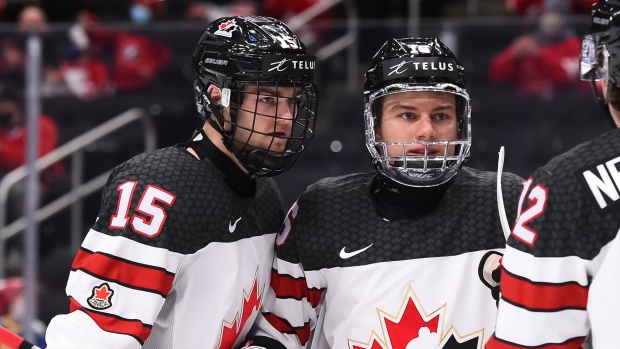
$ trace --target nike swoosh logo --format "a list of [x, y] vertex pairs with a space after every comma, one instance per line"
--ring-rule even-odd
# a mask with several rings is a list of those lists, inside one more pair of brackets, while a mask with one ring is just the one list
[[241, 217], [237, 219], [234, 224], [230, 222], [232, 222], [233, 221], [229, 221], [229, 232], [232, 233], [235, 231], [237, 223], [243, 218]]
[[372, 246], [373, 246], [372, 242], [370, 245], [364, 248], [351, 252], [345, 252], [346, 246], [341, 249], [339, 256], [343, 259], [347, 259], [352, 257], [365, 251]]

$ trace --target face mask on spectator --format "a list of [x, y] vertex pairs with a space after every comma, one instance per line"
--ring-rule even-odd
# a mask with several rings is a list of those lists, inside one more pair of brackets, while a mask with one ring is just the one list
[[140, 24], [149, 22], [152, 18], [152, 13], [150, 9], [142, 5], [133, 5], [130, 9], [130, 17], [132, 22]]

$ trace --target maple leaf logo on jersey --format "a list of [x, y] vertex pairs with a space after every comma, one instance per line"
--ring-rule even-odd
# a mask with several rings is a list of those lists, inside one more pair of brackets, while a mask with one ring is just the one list
[[237, 340], [244, 327], [252, 315], [260, 309], [264, 286], [259, 292], [258, 277], [256, 273], [250, 293], [246, 293], [245, 288], [243, 291], [243, 299], [241, 311], [238, 311], [233, 320], [232, 323], [225, 320], [223, 322], [222, 333], [220, 343], [216, 348], [232, 348]]
[[382, 328], [382, 336], [373, 331], [368, 341], [364, 342], [349, 339], [349, 349], [482, 349], [483, 341], [483, 329], [461, 336], [453, 325], [448, 330], [444, 330], [445, 315], [447, 304], [429, 313], [426, 312], [414, 291], [410, 286], [400, 308], [395, 315], [391, 315], [388, 311], [377, 308]]
[[92, 295], [87, 300], [91, 307], [97, 309], [101, 310], [109, 308], [112, 306], [111, 299], [114, 292], [107, 283], [103, 283], [97, 287], [97, 286], [92, 289]]

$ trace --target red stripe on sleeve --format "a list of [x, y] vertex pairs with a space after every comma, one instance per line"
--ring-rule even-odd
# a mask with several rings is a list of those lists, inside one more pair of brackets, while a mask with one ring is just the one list
[[526, 348], [545, 349], [581, 349], [585, 338], [581, 337], [571, 339], [563, 343], [555, 344], [549, 344], [531, 347], [529, 346], [524, 346], [512, 343], [498, 339], [494, 333], [485, 345], [485, 349], [522, 349]]
[[285, 320], [273, 314], [269, 313], [264, 313], [263, 315], [268, 322], [277, 330], [282, 333], [295, 334], [298, 338], [301, 344], [304, 345], [308, 342], [310, 335], [310, 328], [309, 323], [306, 322], [303, 327], [293, 327]]
[[167, 296], [174, 280], [174, 275], [169, 273], [164, 270], [151, 268], [132, 263], [124, 260], [107, 256], [99, 253], [95, 253], [82, 249], [80, 249], [72, 265], [72, 269], [83, 269], [104, 279], [112, 281], [129, 286], [153, 291], [164, 296]]
[[143, 345], [145, 340], [147, 339], [150, 334], [152, 328], [150, 325], [146, 325], [138, 320], [131, 320], [125, 319], [108, 314], [93, 311], [83, 307], [74, 299], [70, 297], [72, 311], [80, 310], [89, 315], [102, 330], [109, 332], [128, 335], [134, 338]]
[[503, 268], [501, 278], [500, 287], [503, 298], [512, 303], [530, 310], [551, 311], [557, 311], [568, 308], [573, 309], [586, 309], [588, 293], [588, 286], [582, 286], [576, 283], [555, 284], [549, 283], [535, 283], [523, 278], [518, 277]]
[[316, 307], [319, 305], [324, 289], [309, 289], [306, 282], [305, 278], [296, 278], [286, 275], [281, 275], [272, 269], [271, 282], [270, 284], [277, 297], [282, 298], [293, 298], [299, 300], [306, 297], [312, 306], [312, 307]]
[[3, 344], [2, 347], [6, 346], [10, 349], [19, 349], [24, 342], [24, 339], [20, 337], [20, 336], [9, 330], [4, 327], [0, 326], [0, 343]]

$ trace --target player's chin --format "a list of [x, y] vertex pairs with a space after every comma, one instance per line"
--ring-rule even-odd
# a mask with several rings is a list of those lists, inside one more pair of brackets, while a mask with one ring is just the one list
[[272, 152], [282, 152], [286, 149], [288, 141], [288, 138], [277, 137], [273, 137], [266, 145], [264, 148]]

